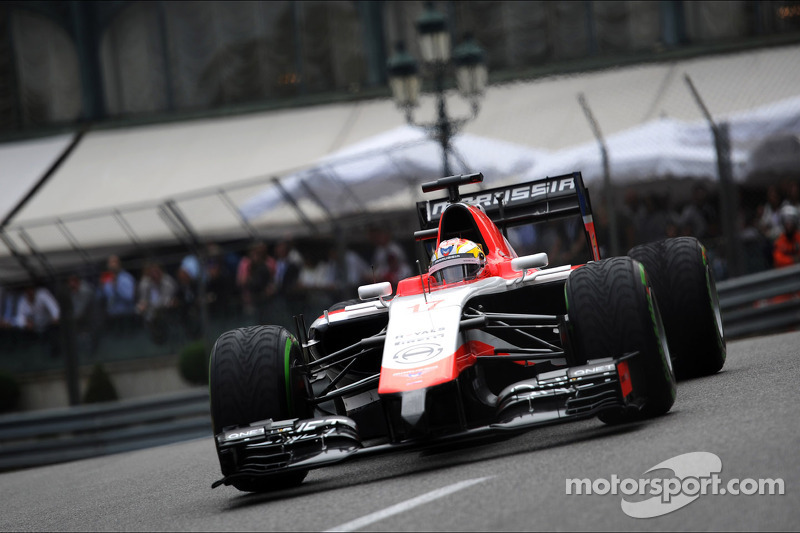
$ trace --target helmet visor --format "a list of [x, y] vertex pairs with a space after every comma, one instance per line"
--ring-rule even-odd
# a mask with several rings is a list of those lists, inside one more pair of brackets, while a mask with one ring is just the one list
[[443, 257], [437, 260], [431, 265], [430, 273], [438, 283], [454, 283], [473, 279], [478, 276], [484, 265], [483, 253], [478, 257], [470, 253], [466, 253]]
[[433, 274], [438, 283], [447, 283], [447, 284], [470, 280], [476, 278], [482, 267], [480, 264], [457, 264], [459, 265], [447, 266], [437, 271]]

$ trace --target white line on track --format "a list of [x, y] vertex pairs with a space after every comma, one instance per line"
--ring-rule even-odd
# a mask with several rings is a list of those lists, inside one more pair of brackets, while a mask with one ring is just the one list
[[494, 477], [492, 476], [466, 480], [429, 492], [379, 511], [364, 516], [354, 520], [324, 531], [323, 533], [336, 532], [351, 532], [397, 514], [404, 512], [413, 508], [433, 501]]

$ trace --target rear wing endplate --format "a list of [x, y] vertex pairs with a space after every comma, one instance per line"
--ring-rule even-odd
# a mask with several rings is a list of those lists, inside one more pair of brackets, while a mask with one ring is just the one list
[[[600, 256], [592, 214], [590, 200], [580, 172], [574, 173], [484, 190], [461, 196], [461, 201], [468, 204], [480, 206], [494, 223], [504, 232], [505, 228], [552, 220], [556, 220], [572, 216], [581, 216], [584, 224], [585, 235], [595, 261], [599, 260]], [[422, 229], [414, 234], [417, 241], [436, 239], [441, 215], [451, 199], [447, 197], [438, 199], [417, 202], [417, 209]]]

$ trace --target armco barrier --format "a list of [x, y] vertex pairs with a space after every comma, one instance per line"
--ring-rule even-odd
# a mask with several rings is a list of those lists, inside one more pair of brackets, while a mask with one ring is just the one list
[[[138, 449], [203, 437], [211, 438], [208, 392], [205, 388], [153, 398], [122, 401], [106, 404], [85, 405], [65, 409], [0, 416], [0, 471], [42, 465]], [[769, 271], [717, 283], [725, 334], [730, 339], [786, 329], [800, 325], [800, 265]]]
[[720, 282], [717, 284], [724, 329], [727, 338], [733, 339], [751, 335], [761, 334], [788, 329], [800, 325], [800, 264], [789, 267], [771, 270]]
[[0, 471], [55, 463], [138, 449], [203, 437], [211, 437], [208, 389], [197, 389], [191, 391], [143, 399], [128, 400], [103, 404], [84, 405], [63, 409], [7, 415], [0, 417]]

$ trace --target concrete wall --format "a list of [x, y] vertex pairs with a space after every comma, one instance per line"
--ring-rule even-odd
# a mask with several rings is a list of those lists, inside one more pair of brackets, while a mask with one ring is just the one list
[[[195, 387], [182, 380], [178, 370], [178, 359], [175, 355], [128, 361], [104, 363], [104, 367], [109, 374], [120, 399], [128, 399], [186, 390]], [[24, 411], [65, 407], [69, 405], [66, 381], [62, 371], [54, 371], [20, 376], [21, 398], [20, 409]], [[80, 368], [81, 395], [84, 394], [92, 367], [86, 366]]]

